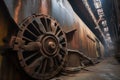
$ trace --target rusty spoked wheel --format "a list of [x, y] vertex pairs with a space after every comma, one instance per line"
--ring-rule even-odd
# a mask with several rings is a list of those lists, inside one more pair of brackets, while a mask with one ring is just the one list
[[[20, 29], [17, 35], [17, 37], [21, 38], [21, 39], [24, 43], [24, 47], [25, 46], [30, 46], [27, 49], [21, 48], [17, 52], [20, 63], [20, 64], [26, 73], [33, 78], [42, 80], [49, 79], [53, 77], [60, 72], [60, 71], [63, 67], [66, 58], [67, 52], [67, 43], [65, 35], [60, 26], [56, 20], [48, 16], [44, 15], [34, 15], [25, 19], [20, 25]], [[18, 45], [23, 44], [21, 41], [17, 41], [16, 39], [15, 43], [17, 43], [14, 45]], [[36, 43], [41, 45], [37, 46], [34, 44], [29, 44], [32, 43]], [[32, 48], [34, 49], [31, 49]]]

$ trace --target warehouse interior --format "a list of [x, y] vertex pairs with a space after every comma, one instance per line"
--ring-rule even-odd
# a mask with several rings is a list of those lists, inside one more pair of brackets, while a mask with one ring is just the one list
[[[73, 8], [75, 11], [79, 16], [88, 26], [102, 42], [106, 44], [106, 47], [110, 47], [108, 48], [112, 47], [116, 40], [120, 39], [119, 38], [120, 33], [118, 32], [120, 32], [119, 29], [120, 31], [119, 27], [120, 29], [119, 24], [120, 23], [119, 20], [120, 22], [119, 18], [120, 14], [119, 16], [119, 1], [115, 0], [108, 0], [110, 1], [104, 0], [92, 0], [94, 1], [86, 0], [81, 0], [81, 2], [77, 0], [75, 1], [70, 0], [69, 2], [70, 2], [73, 7]], [[80, 6], [79, 4], [80, 2]]]
[[120, 0], [24, 0], [0, 0], [0, 80], [120, 80]]

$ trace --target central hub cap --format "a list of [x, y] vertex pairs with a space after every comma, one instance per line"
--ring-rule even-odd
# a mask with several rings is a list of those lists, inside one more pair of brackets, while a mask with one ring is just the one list
[[48, 56], [52, 57], [50, 56], [55, 56], [56, 55], [59, 48], [58, 44], [58, 40], [57, 39], [54, 35], [50, 34], [45, 34], [47, 35], [44, 35], [41, 39], [42, 48], [41, 49], [44, 55], [50, 57]]
[[56, 47], [56, 43], [52, 41], [50, 41], [49, 40], [48, 45], [50, 49], [55, 49]]

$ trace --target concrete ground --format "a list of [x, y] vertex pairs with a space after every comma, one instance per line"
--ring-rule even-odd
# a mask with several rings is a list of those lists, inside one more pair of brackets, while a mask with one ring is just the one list
[[120, 80], [120, 64], [112, 57], [110, 57], [103, 60], [103, 61], [98, 64], [94, 65], [96, 66], [91, 66], [86, 68], [88, 71], [83, 70], [77, 73], [71, 74], [69, 74], [65, 76], [65, 75], [52, 79], [50, 80]]

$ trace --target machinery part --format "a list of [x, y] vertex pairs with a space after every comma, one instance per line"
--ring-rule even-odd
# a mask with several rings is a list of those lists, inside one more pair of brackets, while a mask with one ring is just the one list
[[17, 50], [18, 57], [20, 61], [20, 64], [23, 68], [26, 73], [30, 76], [36, 79], [41, 79], [43, 80], [48, 79], [53, 77], [57, 74], [58, 74], [61, 69], [62, 69], [65, 62], [65, 61], [67, 54], [67, 43], [65, 34], [62, 30], [60, 26], [56, 20], [48, 16], [44, 15], [40, 14], [42, 15], [33, 15], [27, 18], [21, 23], [19, 27], [20, 29], [16, 37], [16, 39], [14, 43], [14, 50]]
[[91, 63], [93, 63], [91, 58], [87, 56], [81, 52], [77, 50], [74, 50], [68, 49], [68, 53], [78, 53], [80, 56], [81, 57], [86, 60], [87, 60]]
[[[81, 71], [79, 70], [83, 69], [89, 65], [93, 65], [94, 64], [93, 60], [89, 57], [87, 56], [83, 53], [77, 50], [67, 49], [68, 51], [67, 62], [66, 60], [67, 63], [65, 68], [64, 69], [64, 73], [71, 73]], [[77, 62], [74, 62], [75, 61]]]

